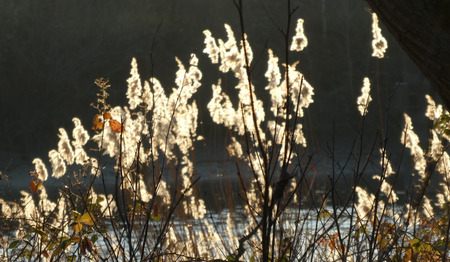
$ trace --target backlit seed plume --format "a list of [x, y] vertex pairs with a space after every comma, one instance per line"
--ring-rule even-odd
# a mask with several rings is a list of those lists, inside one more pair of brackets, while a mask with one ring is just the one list
[[38, 178], [42, 181], [46, 181], [48, 177], [48, 173], [46, 168], [45, 165], [41, 159], [37, 158], [35, 158], [32, 163], [35, 165], [35, 170], [38, 174]]
[[66, 165], [63, 158], [58, 151], [54, 150], [51, 150], [49, 153], [50, 162], [52, 166], [53, 174], [52, 172], [52, 177], [58, 178], [62, 177], [65, 174], [66, 170]]
[[[281, 79], [281, 75], [280, 70], [278, 65], [279, 59], [279, 58], [274, 55], [272, 50], [268, 49], [269, 58], [268, 59], [268, 68], [264, 76], [266, 77], [269, 83], [269, 86], [278, 86], [280, 83]], [[265, 88], [268, 89], [270, 88]]]
[[129, 79], [127, 80], [128, 84], [128, 89], [126, 94], [129, 102], [130, 108], [130, 109], [134, 110], [141, 102], [141, 98], [142, 90], [140, 77], [138, 72], [137, 63], [135, 58], [133, 58], [131, 63], [132, 67], [130, 74], [131, 75]]
[[228, 40], [225, 42], [221, 39], [218, 40], [220, 50], [221, 66], [218, 68], [223, 72], [228, 72], [231, 68], [234, 72], [242, 62], [242, 60], [239, 54], [238, 48], [236, 42], [233, 31], [229, 25], [225, 24], [225, 26], [227, 33]]
[[429, 198], [426, 196], [424, 196], [423, 199], [423, 213], [426, 217], [428, 219], [434, 219], [435, 217], [434, 209]]
[[227, 146], [227, 150], [230, 156], [233, 157], [239, 158], [244, 156], [243, 150], [241, 145], [242, 144], [238, 142], [234, 136], [232, 138], [231, 136], [231, 141], [229, 145]]
[[178, 87], [178, 92], [179, 98], [184, 99], [183, 103], [192, 97], [192, 96], [197, 90], [201, 85], [200, 81], [202, 77], [202, 73], [198, 68], [198, 59], [195, 54], [191, 54], [190, 65], [189, 69], [187, 71], [182, 63], [176, 56], [175, 58], [178, 64], [179, 69], [176, 73], [176, 78], [175, 82]]
[[22, 190], [20, 192], [22, 196], [20, 200], [21, 204], [23, 208], [23, 214], [25, 219], [28, 219], [30, 224], [33, 225], [36, 223], [35, 217], [39, 214], [36, 212], [37, 208], [33, 199], [32, 195], [31, 195], [27, 192]]
[[84, 164], [89, 158], [83, 147], [88, 141], [90, 137], [88, 133], [84, 128], [81, 123], [80, 119], [76, 118], [73, 118], [73, 120], [75, 127], [72, 132], [72, 135], [74, 139], [75, 140], [71, 142], [74, 148], [74, 153], [75, 163], [78, 164]]
[[151, 89], [150, 87], [150, 83], [148, 81], [144, 81], [143, 93], [142, 98], [142, 102], [145, 103], [147, 112], [148, 111], [150, 111], [153, 109], [154, 103], [154, 94]]
[[442, 113], [442, 107], [436, 107], [436, 104], [434, 100], [427, 94], [425, 97], [427, 101], [428, 105], [427, 106], [426, 114], [425, 114], [429, 119], [433, 121], [433, 123], [438, 119]]
[[221, 83], [220, 78], [217, 85], [212, 85], [213, 94], [212, 98], [208, 104], [207, 107], [214, 122], [218, 124], [223, 124], [227, 127], [232, 128], [237, 121], [236, 117], [239, 117], [237, 113], [234, 109], [230, 99], [228, 95], [222, 92]]
[[219, 62], [219, 58], [220, 50], [216, 43], [215, 39], [212, 36], [211, 32], [208, 30], [204, 30], [203, 32], [205, 36], [205, 38], [204, 42], [206, 47], [205, 48], [203, 51], [203, 53], [207, 53], [213, 64], [217, 64]]
[[[303, 116], [303, 108], [308, 108], [310, 104], [314, 102], [313, 97], [314, 93], [313, 88], [304, 78], [303, 74], [296, 69], [298, 63], [298, 61], [288, 67], [290, 77], [289, 79], [289, 83], [291, 94], [291, 99], [295, 108], [299, 106], [300, 110], [297, 115], [301, 117]], [[299, 97], [299, 105], [297, 101]], [[285, 83], [281, 84], [285, 86]]]
[[[161, 148], [164, 153], [163, 147], [164, 149], [166, 145], [165, 140], [166, 136], [169, 125], [170, 116], [170, 109], [167, 108], [169, 102], [167, 97], [165, 94], [164, 89], [160, 83], [156, 78], [150, 78], [149, 82], [153, 90], [153, 99], [155, 102], [154, 108], [152, 108], [153, 114], [154, 114], [153, 121], [151, 124], [150, 130], [153, 130], [154, 134], [154, 140], [152, 144], [153, 149], [152, 152], [156, 159], [159, 155], [158, 149]], [[167, 150], [167, 155], [170, 155], [171, 150]]]
[[45, 187], [41, 187], [39, 191], [39, 203], [38, 203], [41, 210], [45, 212], [50, 212], [54, 210], [57, 206], [56, 203], [52, 202], [48, 197]]
[[[443, 114], [448, 115], [450, 115], [448, 111], [443, 109], [442, 105], [438, 104], [438, 106], [432, 98], [432, 97], [427, 94], [426, 96], [425, 96], [428, 103], [427, 110], [425, 115], [435, 124], [440, 118]], [[445, 139], [450, 142], [450, 136], [444, 132], [442, 132], [443, 130], [441, 129], [450, 129], [450, 124], [448, 121], [446, 125], [446, 127], [443, 122], [442, 124], [435, 126], [437, 127], [432, 130], [433, 134], [435, 132], [439, 132], [443, 137]]]
[[142, 201], [147, 203], [148, 202], [152, 199], [152, 195], [149, 193], [146, 185], [142, 177], [140, 177], [139, 180], [139, 186], [138, 184], [140, 196]]
[[[290, 94], [290, 99], [293, 104], [293, 108], [289, 117], [290, 118], [294, 117], [293, 116], [292, 112], [298, 109], [297, 116], [299, 117], [303, 117], [303, 108], [308, 108], [310, 104], [314, 102], [313, 97], [314, 93], [313, 88], [304, 78], [303, 74], [296, 69], [299, 62], [298, 61], [288, 66], [287, 65], [286, 70], [289, 70], [289, 82], [288, 84], [285, 76], [283, 80], [280, 85], [276, 87], [272, 85], [267, 86], [266, 89], [269, 88], [272, 99], [271, 111], [274, 113], [274, 116], [279, 116], [285, 114], [281, 111], [284, 107], [284, 103], [286, 96], [286, 86], [289, 86]], [[270, 53], [269, 55], [269, 61], [270, 59]]]
[[393, 170], [385, 150], [380, 150], [381, 155], [380, 164], [382, 167], [383, 173], [383, 177], [378, 175], [373, 176], [373, 178], [378, 180], [382, 182], [381, 183], [380, 190], [388, 197], [388, 201], [389, 203], [393, 203], [397, 202], [399, 198], [395, 192], [392, 188], [391, 184], [389, 184], [386, 180], [392, 175], [396, 173]]
[[[441, 199], [438, 203], [446, 203], [449, 201], [443, 199], [450, 199], [450, 190], [449, 186], [450, 178], [450, 157], [446, 149], [446, 144], [445, 140], [450, 141], [450, 136], [441, 129], [448, 129], [450, 126], [447, 122], [447, 126], [439, 125], [432, 129], [431, 128], [431, 133], [432, 137], [429, 143], [429, 155], [436, 161], [437, 161], [435, 169], [442, 175], [444, 182], [440, 183], [441, 188], [441, 192], [436, 195]], [[437, 105], [432, 98], [428, 95], [426, 95], [426, 99], [428, 103], [426, 114], [426, 116], [435, 124], [437, 120], [438, 122], [443, 114], [447, 115], [450, 113], [443, 109], [442, 105]]]
[[307, 144], [306, 139], [304, 136], [303, 129], [301, 128], [303, 128], [302, 124], [299, 123], [296, 125], [294, 139], [295, 144], [300, 145], [301, 145], [306, 148]]
[[1, 211], [1, 213], [4, 217], [9, 218], [23, 212], [23, 210], [21, 206], [18, 203], [14, 202], [7, 202], [2, 199], [0, 199]]
[[217, 39], [218, 45], [218, 49], [214, 46], [215, 47], [208, 46], [208, 43], [213, 43], [210, 41], [215, 41], [210, 32], [206, 34], [205, 33], [207, 40], [204, 41], [207, 45], [205, 49], [204, 48], [204, 53], [207, 53], [213, 63], [218, 62], [217, 57], [217, 52], [219, 52], [220, 64], [219, 70], [223, 72], [227, 72], [231, 69], [235, 74], [236, 78], [246, 80], [245, 59], [244, 53], [247, 55], [247, 59], [249, 64], [250, 64], [253, 58], [253, 53], [251, 48], [247, 40], [247, 36], [244, 35], [246, 49], [244, 50], [244, 42], [240, 41], [241, 49], [239, 47], [233, 32], [229, 25], [225, 24], [225, 28], [227, 32], [228, 39], [225, 43], [222, 39]]
[[[450, 157], [448, 153], [449, 152], [443, 152], [443, 153], [438, 163], [436, 168], [443, 176], [445, 181], [450, 184]], [[447, 185], [449, 184], [443, 184], [443, 190], [447, 193], [445, 194], [450, 194], [450, 189]]]
[[363, 88], [362, 86], [361, 91], [362, 95], [357, 98], [358, 111], [359, 110], [362, 116], [364, 116], [368, 112], [367, 108], [372, 99], [370, 95], [370, 82], [369, 78], [365, 77], [363, 81]]
[[406, 147], [410, 149], [410, 153], [413, 158], [413, 162], [415, 163], [415, 170], [423, 177], [425, 174], [426, 164], [426, 160], [424, 156], [424, 153], [422, 149], [419, 145], [419, 138], [413, 130], [412, 122], [410, 117], [406, 114], [404, 114], [405, 120], [405, 126], [403, 130], [402, 135], [401, 141]]
[[169, 185], [163, 180], [162, 179], [157, 189], [156, 195], [157, 193], [157, 195], [162, 197], [164, 205], [168, 206], [172, 203], [171, 194], [170, 196]]
[[[144, 147], [138, 146], [142, 135], [146, 135], [148, 130], [147, 124], [142, 113], [143, 112], [139, 112], [132, 114], [130, 110], [126, 107], [124, 109], [124, 114], [123, 118], [127, 120], [123, 123], [125, 128], [122, 134], [123, 144], [123, 148], [124, 152], [131, 152], [122, 155], [122, 165], [127, 168], [131, 167], [135, 159], [137, 151], [139, 150], [140, 160], [145, 162], [145, 158]], [[120, 141], [120, 135], [119, 138]]]
[[283, 105], [282, 106], [286, 93], [284, 85], [280, 85], [281, 80], [281, 76], [280, 69], [278, 63], [279, 60], [278, 57], [274, 56], [273, 52], [270, 48], [268, 51], [269, 55], [268, 62], [268, 68], [264, 76], [268, 79], [268, 84], [265, 89], [269, 90], [272, 102], [271, 105], [271, 110], [275, 116], [281, 116], [283, 112], [280, 109]]
[[114, 214], [117, 210], [117, 208], [116, 203], [112, 194], [109, 194], [107, 198], [104, 194], [100, 194], [97, 196], [101, 197], [102, 201], [99, 202], [101, 212], [105, 214], [105, 216], [109, 217], [114, 216]]
[[[254, 134], [257, 130], [261, 130], [260, 126], [266, 118], [262, 101], [255, 96], [254, 87], [249, 88], [248, 76], [246, 70], [245, 53], [251, 63], [252, 54], [250, 46], [244, 35], [246, 51], [246, 54], [243, 49], [243, 41], [238, 48], [233, 32], [229, 26], [225, 25], [228, 37], [226, 42], [220, 39], [218, 41], [221, 65], [219, 69], [223, 72], [233, 71], [238, 83], [235, 87], [239, 91], [238, 96], [240, 104], [237, 108], [231, 104], [231, 100], [228, 95], [223, 92], [219, 81], [218, 85], [212, 85], [213, 96], [208, 105], [209, 110], [214, 122], [218, 124], [223, 124], [241, 136], [246, 132]], [[269, 90], [272, 102], [270, 109], [275, 117], [293, 119], [295, 112], [299, 118], [303, 116], [303, 109], [308, 107], [313, 101], [312, 97], [314, 94], [312, 86], [306, 81], [301, 73], [296, 68], [298, 61], [286, 67], [289, 72], [289, 79], [287, 80], [285, 74], [281, 73], [278, 63], [279, 59], [274, 55], [272, 50], [268, 50], [268, 66], [265, 76], [268, 80], [268, 84], [265, 89]], [[299, 20], [297, 28], [297, 41], [293, 43], [293, 48], [302, 49], [306, 46], [307, 42], [303, 32], [303, 20]], [[276, 136], [275, 140], [275, 144], [280, 144], [283, 138], [282, 125], [267, 121], [268, 127], [272, 136]], [[303, 135], [301, 123], [295, 126], [294, 143], [306, 146], [306, 142]], [[286, 116], [285, 101], [288, 96], [287, 92], [289, 92], [289, 98], [292, 106], [288, 116]], [[256, 162], [261, 159], [256, 156], [249, 156], [251, 162], [255, 161], [256, 170], [260, 170], [260, 165]], [[204, 43], [209, 43], [214, 40], [209, 31], [205, 34], [207, 39]], [[235, 146], [231, 145], [228, 149], [232, 155], [239, 155], [234, 151]], [[266, 132], [261, 132], [261, 142], [266, 142]], [[205, 52], [211, 52], [211, 47], [206, 47]], [[254, 123], [253, 114], [257, 117]], [[253, 103], [250, 101], [253, 96]], [[301, 46], [294, 47], [296, 44]], [[256, 144], [260, 141], [254, 141]]]
[[69, 165], [74, 163], [74, 153], [72, 147], [70, 143], [70, 140], [67, 133], [64, 128], [59, 128], [59, 132], [61, 133], [57, 136], [59, 136], [60, 140], [58, 144], [58, 151], [61, 156]]
[[200, 199], [192, 195], [185, 197], [186, 198], [183, 202], [184, 208], [185, 211], [195, 219], [197, 220], [199, 219], [203, 219], [206, 213], [206, 207], [203, 199]]
[[83, 146], [88, 142], [89, 138], [90, 138], [88, 133], [84, 128], [81, 123], [80, 119], [76, 118], [73, 118], [72, 120], [74, 124], [75, 127], [73, 131], [72, 130], [72, 135], [75, 141], [72, 142], [73, 145]]
[[359, 217], [364, 221], [369, 221], [371, 220], [371, 216], [373, 205], [375, 199], [374, 195], [369, 193], [364, 189], [358, 186], [356, 187], [356, 191], [358, 198], [358, 202], [356, 208]]
[[[67, 202], [66, 198], [62, 192], [59, 193], [59, 198], [57, 206], [57, 211], [55, 212], [56, 216], [52, 222], [52, 226], [56, 227], [61, 225], [62, 221], [68, 221], [69, 219], [69, 215], [70, 211], [67, 207]], [[69, 224], [65, 223], [64, 224], [62, 229], [63, 230], [59, 233], [68, 232], [69, 228]]]
[[449, 203], [450, 201], [450, 189], [447, 183], [448, 183], [449, 179], [448, 176], [445, 182], [440, 183], [442, 190], [441, 192], [436, 194], [437, 200], [437, 206], [439, 206], [441, 208], [447, 208], [447, 203]]
[[304, 33], [304, 29], [303, 25], [304, 21], [303, 19], [298, 19], [297, 21], [296, 34], [294, 35], [292, 43], [290, 49], [292, 51], [301, 51], [308, 45], [308, 41]]
[[373, 35], [372, 46], [373, 51], [372, 56], [375, 57], [379, 58], [383, 58], [388, 46], [386, 39], [382, 36], [381, 31], [381, 30], [378, 25], [378, 18], [376, 14], [377, 13], [372, 13], [372, 21], [373, 19], [372, 26], [372, 31]]
[[229, 243], [229, 246], [234, 250], [237, 248], [239, 239], [238, 240], [238, 235], [235, 231], [236, 224], [234, 220], [231, 215], [231, 211], [227, 213], [226, 227], [226, 231]]
[[194, 166], [193, 162], [189, 159], [187, 155], [183, 155], [181, 159], [181, 163], [180, 163], [182, 167], [181, 170], [181, 174], [180, 178], [181, 186], [182, 190], [188, 190], [185, 195], [187, 196], [191, 196], [193, 192], [191, 186], [191, 179], [194, 174]]
[[[247, 131], [251, 133], [258, 128], [260, 124], [265, 118], [265, 114], [262, 101], [257, 99], [254, 93], [254, 86], [250, 87], [246, 70], [246, 63], [250, 64], [254, 55], [245, 35], [243, 36], [244, 40], [240, 42], [240, 47], [238, 46], [232, 30], [230, 26], [225, 24], [228, 38], [226, 42], [221, 39], [218, 40], [220, 52], [220, 65], [219, 70], [225, 73], [231, 70], [239, 83], [234, 87], [239, 91], [238, 97], [242, 107], [234, 108], [231, 104], [227, 95], [223, 93], [219, 85], [213, 87], [213, 97], [208, 106], [215, 123], [223, 123], [231, 129], [237, 131], [240, 135], [244, 134], [244, 126], [247, 125]], [[253, 121], [253, 112], [256, 117], [256, 122]], [[251, 107], [251, 96], [253, 99], [253, 104]], [[260, 134], [264, 137], [264, 132]], [[205, 51], [210, 50], [206, 47]]]
[[285, 130], [285, 122], [280, 123], [273, 120], [269, 120], [267, 125], [268, 127], [268, 129], [273, 139], [273, 143], [271, 140], [270, 142], [274, 144], [282, 144], [283, 140], [284, 142], [285, 134], [279, 130]]

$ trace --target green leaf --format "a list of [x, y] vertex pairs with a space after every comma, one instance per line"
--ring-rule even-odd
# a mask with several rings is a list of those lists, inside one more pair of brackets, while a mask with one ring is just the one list
[[106, 199], [100, 196], [98, 197], [97, 198], [96, 203], [98, 204], [104, 201]]
[[86, 203], [91, 204], [94, 202], [92, 200], [94, 199], [92, 197], [88, 197], [86, 201]]
[[141, 204], [140, 203], [136, 203], [135, 207], [135, 211], [139, 212], [141, 209]]
[[280, 261], [280, 258], [279, 261], [283, 262], [287, 262], [290, 260], [285, 256], [283, 256]]
[[320, 212], [318, 219], [320, 220], [324, 218], [329, 218], [331, 217], [331, 213], [327, 210], [326, 209], [322, 209]]
[[52, 250], [55, 245], [55, 242], [51, 241], [48, 245], [47, 248], [48, 250]]
[[433, 129], [437, 129], [440, 125], [440, 121], [436, 121], [433, 126]]
[[65, 239], [67, 240], [63, 240], [60, 245], [59, 247], [63, 250], [67, 248], [71, 243], [70, 239]]
[[52, 256], [55, 257], [57, 257], [60, 253], [61, 255], [63, 248], [62, 250], [61, 246], [58, 246], [53, 252]]
[[411, 247], [412, 247], [415, 252], [419, 251], [421, 247], [421, 243], [419, 239], [415, 238], [411, 240], [410, 239], [409, 243]]
[[108, 233], [108, 230], [105, 228], [96, 228], [95, 231], [102, 234]]
[[156, 216], [152, 215], [151, 216], [152, 220], [157, 222], [161, 220], [161, 216], [159, 215]]
[[98, 235], [94, 234], [91, 238], [91, 241], [94, 245], [98, 239]]
[[21, 242], [21, 240], [16, 240], [11, 243], [10, 244], [8, 248], [11, 249], [13, 249], [17, 247]]
[[28, 259], [32, 258], [31, 257], [31, 251], [28, 249], [24, 249], [19, 256], [20, 258], [22, 257], [26, 257]]
[[354, 235], [354, 238], [357, 239], [362, 235], [360, 234], [367, 235], [369, 234], [369, 232], [367, 228], [366, 225], [362, 225], [361, 227], [357, 228], [357, 229]]

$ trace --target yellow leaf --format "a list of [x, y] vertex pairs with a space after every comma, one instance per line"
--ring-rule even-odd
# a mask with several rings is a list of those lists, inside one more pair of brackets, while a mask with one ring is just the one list
[[104, 126], [104, 121], [103, 116], [102, 116], [98, 114], [94, 116], [92, 129], [95, 130], [102, 130]]
[[104, 120], [110, 119], [111, 118], [111, 114], [107, 112], [103, 114]]
[[324, 218], [329, 218], [331, 217], [331, 213], [327, 210], [326, 209], [322, 209], [320, 212], [318, 219], [320, 220]]
[[113, 119], [110, 119], [109, 122], [111, 129], [116, 133], [120, 133], [124, 131], [124, 126], [119, 122]]
[[94, 218], [92, 213], [88, 212], [84, 213], [78, 220], [78, 221], [83, 223], [89, 226], [93, 226], [94, 224], [94, 220], [93, 220]]
[[83, 225], [80, 223], [76, 223], [72, 225], [73, 230], [78, 233], [82, 230]]
[[37, 186], [35, 181], [31, 181], [30, 184], [30, 190], [32, 193], [36, 193], [37, 191]]
[[43, 181], [39, 182], [36, 186], [36, 191], [40, 189], [43, 185]]
[[70, 238], [70, 240], [72, 243], [79, 242], [80, 241], [80, 237], [78, 236], [74, 236]]

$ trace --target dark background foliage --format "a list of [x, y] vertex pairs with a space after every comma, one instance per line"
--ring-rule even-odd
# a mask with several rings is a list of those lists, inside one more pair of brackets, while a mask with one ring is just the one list
[[[233, 76], [221, 74], [203, 53], [203, 29], [210, 29], [215, 37], [226, 38], [223, 23], [230, 24], [239, 38], [238, 16], [231, 1], [183, 0], [124, 1], [120, 0], [12, 1], [0, 0], [0, 118], [2, 122], [0, 130], [0, 150], [4, 152], [0, 168], [4, 168], [14, 152], [27, 161], [36, 156], [46, 159], [48, 150], [56, 147], [58, 128], [63, 127], [70, 131], [73, 127], [71, 119], [78, 116], [88, 129], [96, 111], [88, 105], [94, 101], [97, 90], [93, 81], [99, 77], [109, 78], [112, 84], [110, 101], [111, 105], [126, 105], [125, 92], [132, 57], [136, 57], [142, 79], [149, 79], [152, 75], [160, 79], [168, 94], [174, 85], [174, 75], [177, 69], [174, 57], [178, 56], [186, 66], [191, 53], [196, 53], [200, 60], [200, 68], [204, 74], [203, 85], [196, 96], [200, 109], [200, 121], [205, 124], [199, 129], [208, 139], [214, 137], [217, 127], [212, 127], [206, 105], [211, 96], [210, 86], [223, 78], [225, 92], [233, 93]], [[320, 149], [331, 135], [330, 126], [335, 122], [337, 136], [344, 144], [353, 125], [359, 118], [355, 103], [365, 76], [371, 78], [374, 101], [368, 111], [373, 114], [384, 112], [388, 98], [392, 96], [388, 118], [393, 120], [396, 133], [394, 140], [398, 140], [402, 126], [402, 113], [406, 112], [416, 117], [417, 125], [424, 130], [428, 127], [423, 116], [425, 105], [424, 94], [432, 92], [428, 83], [398, 46], [386, 30], [382, 31], [389, 44], [387, 58], [379, 61], [371, 56], [371, 16], [364, 1], [344, 0], [300, 0], [291, 2], [298, 8], [293, 17], [305, 19], [305, 31], [309, 41], [308, 49], [299, 54], [293, 54], [292, 60], [300, 60], [299, 68], [315, 89], [315, 102], [310, 108], [305, 119], [305, 128], [312, 145]], [[284, 28], [286, 24], [286, 8], [285, 1], [247, 0], [245, 12], [246, 29], [255, 55], [253, 73], [257, 91], [266, 104], [269, 100], [264, 93], [267, 47], [283, 60], [283, 39], [277, 27]], [[381, 126], [378, 120], [370, 123], [374, 131]]]

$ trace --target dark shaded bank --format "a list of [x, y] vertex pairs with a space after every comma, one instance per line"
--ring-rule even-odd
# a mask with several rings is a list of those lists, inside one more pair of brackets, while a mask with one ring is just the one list
[[[17, 152], [30, 160], [37, 156], [46, 156], [48, 151], [56, 146], [58, 127], [72, 129], [72, 117], [79, 117], [84, 125], [89, 127], [95, 112], [89, 105], [95, 98], [96, 88], [92, 81], [99, 77], [110, 78], [112, 84], [110, 102], [119, 105], [125, 105], [126, 80], [129, 74], [131, 58], [136, 56], [142, 78], [157, 77], [168, 92], [172, 87], [176, 68], [175, 55], [186, 63], [193, 52], [199, 55], [200, 62], [199, 66], [204, 74], [203, 84], [195, 98], [199, 103], [201, 120], [203, 126], [199, 128], [210, 144], [222, 144], [224, 131], [212, 125], [206, 105], [211, 96], [210, 84], [215, 84], [220, 75], [215, 66], [211, 66], [207, 58], [203, 53], [203, 29], [210, 29], [216, 37], [227, 38], [222, 24], [227, 23], [238, 29], [237, 13], [231, 1], [184, 0], [139, 2], [119, 1], [66, 1], [60, 4], [45, 0], [40, 2], [20, 1], [1, 1], [0, 27], [4, 33], [0, 39], [0, 115], [3, 124], [0, 130], [0, 149], [6, 152]], [[412, 115], [423, 114], [423, 94], [430, 91], [424, 78], [387, 32], [383, 32], [389, 41], [388, 60], [374, 63], [370, 58], [371, 20], [364, 1], [326, 1], [306, 0], [293, 3], [299, 7], [294, 15], [305, 19], [305, 31], [310, 43], [300, 57], [300, 69], [315, 88], [315, 99], [322, 102], [312, 104], [308, 116], [310, 136], [318, 141], [326, 141], [329, 136], [329, 128], [334, 120], [339, 137], [346, 137], [349, 121], [357, 114], [354, 104], [364, 77], [378, 78], [379, 96], [383, 101], [393, 93], [399, 98], [391, 106], [391, 116], [399, 122], [403, 110]], [[257, 90], [265, 103], [270, 102], [264, 94], [267, 48], [272, 48], [277, 55], [282, 56], [282, 37], [277, 27], [284, 27], [284, 17], [279, 15], [286, 11], [283, 1], [262, 1], [252, 0], [245, 3], [245, 19], [248, 36], [256, 57], [252, 71]], [[232, 92], [234, 83], [225, 78], [222, 85], [227, 92]]]

